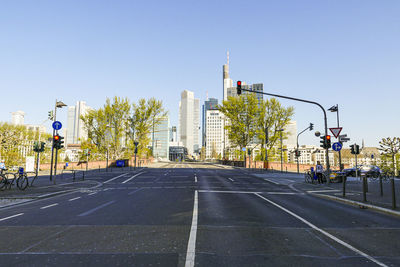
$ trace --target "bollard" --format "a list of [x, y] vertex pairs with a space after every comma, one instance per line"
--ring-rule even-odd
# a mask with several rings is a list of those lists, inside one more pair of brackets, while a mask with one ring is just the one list
[[380, 195], [383, 196], [383, 191], [382, 178], [380, 174], [379, 176], [380, 190]]
[[366, 195], [366, 186], [365, 179], [366, 179], [364, 175], [363, 180], [363, 202], [367, 202]]
[[99, 166], [99, 173], [100, 171], [100, 164]]
[[396, 208], [396, 204], [395, 189], [395, 184], [394, 177], [391, 178], [392, 195], [392, 209], [395, 210]]
[[85, 178], [85, 171], [83, 171], [83, 181]]
[[343, 188], [343, 197], [345, 197], [346, 191], [346, 186], [347, 176], [343, 176], [342, 178]]
[[75, 171], [73, 171], [73, 181], [75, 181]]

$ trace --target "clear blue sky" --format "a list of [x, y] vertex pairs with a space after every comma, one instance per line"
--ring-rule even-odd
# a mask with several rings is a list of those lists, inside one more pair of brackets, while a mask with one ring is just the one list
[[[396, 0], [288, 1], [69, 1], [12, 1], [1, 1], [0, 18], [0, 87], [2, 99], [0, 121], [10, 121], [12, 111], [25, 110], [27, 123], [42, 123], [57, 97], [70, 105], [81, 99], [94, 108], [102, 107], [107, 97], [122, 96], [134, 101], [140, 98], [156, 97], [162, 100], [170, 113], [172, 123], [176, 125], [180, 92], [187, 88], [204, 102], [207, 90], [210, 97], [222, 98], [222, 66], [226, 61], [226, 50], [230, 51], [231, 79], [254, 83], [263, 82], [265, 91], [313, 100], [327, 108], [339, 103], [341, 124], [351, 139], [360, 143], [364, 138], [366, 146], [375, 146], [382, 137], [400, 135], [399, 105], [400, 101], [400, 1]], [[322, 112], [316, 107], [301, 103], [282, 101], [285, 105], [294, 105], [299, 131], [313, 122], [318, 130], [323, 130]], [[318, 139], [308, 132], [301, 136], [301, 143], [319, 144]], [[336, 115], [329, 112], [328, 123], [330, 127], [336, 126]], [[66, 108], [60, 110], [60, 120], [66, 124]]]

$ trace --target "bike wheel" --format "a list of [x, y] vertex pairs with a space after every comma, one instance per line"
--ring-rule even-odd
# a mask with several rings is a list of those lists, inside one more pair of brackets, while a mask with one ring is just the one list
[[23, 176], [18, 177], [17, 182], [17, 187], [21, 190], [25, 190], [28, 185], [28, 178], [25, 173]]
[[0, 178], [0, 190], [4, 190], [5, 189], [7, 184], [7, 180], [5, 176], [1, 175]]

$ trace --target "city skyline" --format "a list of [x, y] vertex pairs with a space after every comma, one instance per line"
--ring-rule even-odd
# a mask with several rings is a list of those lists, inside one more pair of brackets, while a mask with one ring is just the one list
[[[53, 109], [55, 100], [59, 99], [70, 106], [82, 99], [94, 108], [99, 108], [107, 97], [111, 98], [115, 95], [130, 98], [133, 102], [142, 97], [148, 98], [154, 96], [163, 101], [170, 113], [171, 124], [177, 125], [178, 109], [176, 104], [180, 92], [187, 87], [204, 102], [207, 91], [210, 97], [222, 100], [221, 83], [221, 67], [226, 61], [226, 51], [230, 52], [230, 77], [234, 84], [238, 79], [248, 83], [259, 82], [264, 83], [264, 92], [274, 93], [308, 99], [319, 102], [327, 109], [335, 104], [339, 104], [340, 124], [353, 142], [361, 143], [364, 138], [367, 146], [377, 146], [380, 138], [398, 135], [400, 126], [392, 122], [398, 111], [393, 109], [397, 104], [399, 79], [398, 75], [400, 56], [396, 51], [400, 41], [398, 14], [400, 3], [393, 1], [378, 3], [364, 0], [362, 5], [354, 1], [340, 1], [333, 3], [310, 1], [309, 5], [277, 3], [252, 2], [243, 7], [238, 2], [220, 3], [205, 2], [194, 5], [183, 3], [172, 8], [162, 3], [150, 6], [144, 3], [135, 4], [119, 1], [117, 5], [104, 3], [96, 5], [90, 2], [52, 3], [32, 3], [28, 2], [6, 2], [0, 12], [1, 21], [7, 26], [2, 31], [6, 41], [1, 43], [0, 47], [3, 52], [0, 70], [3, 74], [0, 84], [4, 101], [0, 114], [0, 121], [9, 121], [10, 112], [21, 110], [26, 111], [25, 122], [31, 124], [40, 124], [47, 116], [47, 112]], [[306, 104], [280, 100], [285, 106], [294, 105], [298, 129], [305, 128], [311, 121], [315, 126], [315, 130], [322, 130], [323, 123], [322, 112], [316, 107]], [[231, 14], [253, 11], [253, 20], [232, 20]], [[309, 134], [301, 137], [301, 143], [318, 145], [318, 138]], [[65, 125], [67, 121], [67, 109], [58, 109], [58, 117]], [[328, 127], [336, 127], [336, 114], [328, 112]], [[228, 36], [246, 35], [235, 43]], [[209, 20], [202, 20], [205, 11]], [[94, 11], [88, 15], [85, 9]], [[230, 23], [220, 23], [225, 20]]]

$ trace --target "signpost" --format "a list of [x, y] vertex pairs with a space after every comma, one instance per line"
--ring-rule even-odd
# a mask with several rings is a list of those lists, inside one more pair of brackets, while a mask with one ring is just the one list
[[338, 127], [336, 128], [329, 128], [329, 129], [335, 137], [335, 138], [339, 138], [338, 137], [342, 129], [342, 127]]

